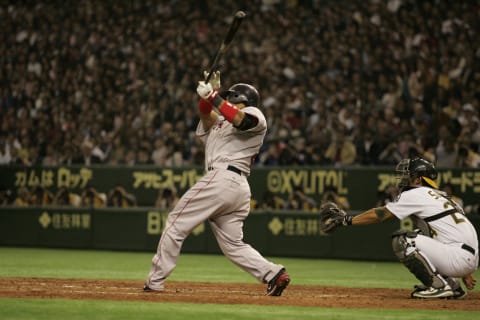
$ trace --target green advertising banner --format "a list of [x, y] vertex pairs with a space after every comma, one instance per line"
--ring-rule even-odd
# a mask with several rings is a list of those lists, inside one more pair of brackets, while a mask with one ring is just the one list
[[[167, 213], [158, 211], [154, 208], [124, 209], [45, 208], [10, 208], [0, 207], [0, 246], [18, 246], [120, 250], [155, 252], [161, 233], [165, 226]], [[374, 225], [349, 227], [340, 229], [332, 235], [325, 235], [320, 232], [318, 216], [313, 213], [256, 211], [246, 219], [244, 227], [244, 241], [250, 244], [264, 255], [271, 256], [326, 258], [390, 261], [396, 260], [391, 248], [391, 233], [400, 228], [411, 230], [411, 221], [407, 219], [402, 221], [394, 220]], [[181, 251], [191, 253], [206, 253], [217, 254], [221, 252], [208, 222], [203, 222], [186, 238]], [[478, 231], [480, 223], [480, 216], [470, 217]]]
[[92, 247], [93, 243], [92, 235], [93, 225], [93, 215], [91, 211], [83, 209], [65, 208], [53, 208], [49, 209], [41, 208], [0, 208], [0, 245], [9, 245], [41, 246], [50, 247], [83, 248]]
[[[167, 217], [167, 213], [153, 210], [139, 209], [91, 209], [62, 207], [26, 208], [10, 208], [0, 207], [0, 245], [44, 247], [77, 248], [123, 250], [142, 251], [155, 251], [159, 239]], [[184, 247], [184, 252], [204, 252], [207, 242], [205, 224], [202, 224], [196, 228], [185, 242]]]
[[[10, 188], [14, 191], [21, 187], [31, 188], [38, 185], [44, 186], [53, 192], [62, 187], [66, 187], [79, 194], [88, 186], [93, 186], [100, 192], [107, 193], [117, 185], [123, 185], [127, 191], [135, 195], [139, 206], [153, 207], [160, 189], [168, 187], [174, 187], [180, 195], [195, 183], [203, 173], [202, 168], [158, 168], [151, 166], [119, 167], [108, 167], [104, 166], [92, 167], [71, 166], [65, 167], [32, 167], [0, 166], [0, 189]], [[337, 190], [338, 194], [347, 197], [353, 210], [363, 210], [375, 206], [378, 192], [385, 190], [388, 186], [396, 183], [396, 177], [393, 168], [366, 167], [350, 168], [308, 167], [296, 168], [282, 167], [270, 168], [254, 168], [249, 179], [252, 191], [252, 197], [257, 203], [261, 203], [266, 192], [271, 192], [286, 199], [296, 188], [302, 189], [305, 194], [319, 203], [327, 188], [332, 187]], [[480, 169], [454, 169], [450, 170], [440, 170], [438, 181], [439, 185], [449, 182], [454, 186], [456, 194], [463, 198], [465, 205], [477, 205], [480, 193]]]

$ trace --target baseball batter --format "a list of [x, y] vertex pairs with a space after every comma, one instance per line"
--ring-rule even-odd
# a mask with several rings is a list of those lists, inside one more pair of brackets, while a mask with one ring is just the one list
[[395, 217], [399, 219], [411, 217], [417, 228], [413, 231], [399, 230], [392, 235], [392, 245], [395, 253], [399, 259], [422, 284], [414, 286], [414, 290], [411, 295], [414, 298], [448, 298], [459, 299], [465, 297], [466, 293], [461, 287], [460, 277], [467, 289], [472, 290], [476, 282], [472, 274], [477, 268], [479, 259], [478, 250], [478, 238], [475, 228], [465, 215], [463, 208], [447, 196], [443, 191], [439, 191], [435, 181], [437, 177], [437, 172], [433, 164], [423, 158], [403, 159], [397, 166], [396, 171], [402, 174], [399, 186], [401, 192], [397, 201], [389, 203], [382, 207], [370, 209], [356, 216], [344, 214], [332, 219], [328, 219], [327, 230], [332, 230], [338, 226], [369, 224], [383, 221]]
[[259, 94], [253, 86], [241, 83], [233, 85], [229, 90], [219, 94], [220, 76], [217, 70], [208, 84], [200, 80], [196, 91], [201, 98], [198, 106], [200, 118], [196, 133], [205, 144], [205, 175], [181, 197], [178, 203], [169, 214], [165, 228], [159, 241], [157, 251], [153, 258], [150, 272], [144, 288], [146, 292], [164, 291], [164, 283], [175, 267], [184, 240], [198, 225], [208, 220], [221, 250], [227, 258], [261, 282], [267, 283], [267, 295], [280, 296], [291, 280], [284, 267], [266, 260], [260, 253], [243, 241], [243, 223], [249, 213], [251, 193], [247, 178], [254, 160], [263, 142], [267, 128], [265, 117], [258, 107], [259, 101]]

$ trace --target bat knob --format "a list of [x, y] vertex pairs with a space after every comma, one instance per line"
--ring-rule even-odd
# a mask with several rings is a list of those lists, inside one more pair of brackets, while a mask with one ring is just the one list
[[236, 18], [244, 18], [246, 15], [247, 14], [243, 11], [237, 11], [235, 15]]

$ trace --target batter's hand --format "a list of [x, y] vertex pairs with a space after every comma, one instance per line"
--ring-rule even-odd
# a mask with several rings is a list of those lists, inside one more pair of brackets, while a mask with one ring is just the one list
[[199, 81], [196, 91], [200, 97], [206, 100], [209, 100], [209, 98], [213, 98], [213, 97], [216, 92], [217, 91], [214, 91], [211, 84], [209, 83], [206, 84], [205, 81]]
[[[220, 71], [215, 71], [214, 73], [213, 71], [209, 81], [209, 82], [212, 86], [213, 89], [218, 91], [220, 89], [221, 85], [220, 75]], [[204, 71], [204, 75], [205, 81], [207, 78], [209, 73], [208, 71]]]

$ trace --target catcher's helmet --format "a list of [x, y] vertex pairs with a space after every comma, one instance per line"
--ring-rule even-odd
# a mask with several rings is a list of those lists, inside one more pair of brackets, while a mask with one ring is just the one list
[[230, 102], [235, 104], [239, 103], [243, 103], [247, 106], [251, 106], [258, 107], [259, 102], [260, 98], [257, 89], [251, 85], [243, 83], [237, 83], [232, 86], [227, 90], [220, 94], [223, 98]]
[[400, 161], [396, 168], [396, 171], [401, 174], [399, 187], [404, 187], [410, 184], [410, 179], [413, 179], [421, 177], [423, 181], [431, 187], [438, 189], [438, 186], [434, 180], [437, 178], [438, 174], [436, 169], [434, 165], [430, 162], [421, 158], [417, 157], [412, 159], [404, 159]]

